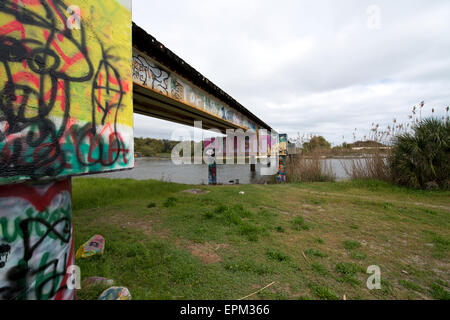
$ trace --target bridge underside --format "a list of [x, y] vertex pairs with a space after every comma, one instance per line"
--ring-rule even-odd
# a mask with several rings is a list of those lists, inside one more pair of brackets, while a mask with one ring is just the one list
[[232, 124], [229, 121], [223, 120], [197, 109], [189, 107], [184, 104], [148, 89], [138, 84], [134, 83], [133, 88], [133, 97], [134, 113], [152, 117], [177, 123], [190, 126], [194, 126], [194, 121], [202, 121], [202, 125], [205, 130], [215, 129], [224, 134], [226, 133], [226, 129], [242, 129], [240, 126]]

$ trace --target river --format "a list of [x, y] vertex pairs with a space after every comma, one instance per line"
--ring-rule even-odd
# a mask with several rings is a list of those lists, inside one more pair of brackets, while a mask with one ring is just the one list
[[[137, 158], [135, 168], [131, 170], [92, 175], [86, 176], [92, 178], [102, 178], [123, 179], [127, 178], [139, 180], [146, 180], [150, 179], [185, 184], [190, 184], [199, 185], [208, 183], [208, 172], [207, 165], [174, 165], [171, 160], [166, 160], [146, 158]], [[240, 184], [259, 183], [263, 183], [267, 177], [259, 175], [260, 164], [257, 164], [255, 173], [250, 171], [250, 165], [225, 165], [217, 165], [217, 182], [220, 184], [230, 184], [231, 181], [235, 182], [237, 178]], [[348, 178], [341, 161], [352, 161], [348, 159], [323, 159], [323, 163], [332, 167], [333, 171], [336, 175], [337, 180], [342, 180]]]

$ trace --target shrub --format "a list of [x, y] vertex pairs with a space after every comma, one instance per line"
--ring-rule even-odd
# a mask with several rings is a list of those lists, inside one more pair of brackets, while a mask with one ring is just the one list
[[421, 121], [414, 125], [411, 132], [407, 132], [399, 135], [395, 138], [391, 154], [389, 160], [393, 180], [397, 183], [403, 185], [416, 188], [449, 188], [450, 180], [450, 122], [432, 117]]

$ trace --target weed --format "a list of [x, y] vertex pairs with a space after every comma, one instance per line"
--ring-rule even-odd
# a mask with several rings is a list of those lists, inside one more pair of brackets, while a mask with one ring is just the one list
[[304, 251], [307, 256], [322, 257], [320, 258], [328, 257], [328, 255], [327, 254], [320, 251], [321, 250], [313, 249], [308, 249]]
[[282, 262], [290, 260], [290, 257], [287, 255], [279, 251], [275, 250], [268, 250], [267, 252], [266, 250], [266, 255], [269, 259], [274, 260], [280, 262]]
[[299, 216], [292, 220], [292, 226], [294, 230], [309, 230], [309, 226], [306, 223], [303, 217]]
[[313, 284], [311, 284], [309, 285], [311, 292], [315, 295], [320, 299], [325, 300], [339, 300], [339, 298], [337, 294], [326, 286], [321, 286]]
[[354, 251], [350, 253], [350, 257], [357, 260], [363, 260], [367, 258], [367, 255], [365, 253], [355, 252]]
[[450, 292], [446, 290], [441, 286], [437, 283], [436, 282], [431, 285], [430, 293], [433, 298], [439, 300], [450, 300]]
[[325, 276], [329, 275], [329, 273], [325, 266], [319, 263], [312, 263], [311, 266], [312, 269], [315, 273], [320, 275]]
[[260, 229], [258, 227], [251, 225], [247, 223], [244, 223], [238, 226], [239, 234], [243, 236], [246, 236], [249, 241], [253, 241], [254, 242], [258, 241], [258, 234], [260, 233]]
[[352, 250], [360, 247], [361, 245], [358, 241], [352, 240], [346, 240], [348, 241], [344, 241], [344, 248], [348, 250]]
[[152, 202], [148, 204], [147, 208], [155, 208], [157, 206], [155, 202]]
[[210, 219], [214, 218], [215, 214], [209, 211], [203, 214], [203, 215], [206, 219]]
[[231, 262], [225, 263], [224, 267], [226, 271], [235, 272], [245, 272], [254, 273], [258, 275], [264, 275], [269, 274], [273, 272], [271, 268], [263, 264], [247, 259], [244, 259], [240, 260], [236, 260]]
[[338, 273], [346, 275], [350, 275], [350, 276], [354, 275], [358, 272], [364, 272], [364, 269], [360, 266], [353, 263], [343, 262], [341, 262], [336, 265], [335, 269]]
[[399, 280], [399, 283], [404, 287], [410, 290], [411, 290], [423, 293], [424, 291], [424, 289], [420, 286], [410, 281], [404, 280]]
[[178, 199], [174, 197], [170, 197], [164, 202], [163, 206], [166, 208], [173, 207], [175, 206], [177, 201], [178, 201]]

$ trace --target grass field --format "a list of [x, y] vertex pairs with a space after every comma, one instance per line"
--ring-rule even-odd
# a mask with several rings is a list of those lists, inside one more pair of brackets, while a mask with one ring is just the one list
[[[100, 276], [114, 279], [116, 285], [128, 287], [134, 299], [240, 299], [274, 282], [271, 286], [247, 299], [343, 299], [345, 294], [346, 299], [450, 299], [449, 255], [450, 243], [450, 192], [409, 190], [374, 181], [289, 184], [284, 185], [190, 186], [151, 181], [73, 178], [73, 208], [76, 249], [92, 235], [101, 233], [106, 239], [105, 255], [77, 261], [83, 277]], [[381, 290], [367, 290], [367, 267], [371, 265], [378, 265], [381, 270]], [[78, 291], [78, 299], [96, 299], [103, 288], [92, 287]], [[199, 187], [210, 192], [206, 194], [192, 194], [181, 191]]]

